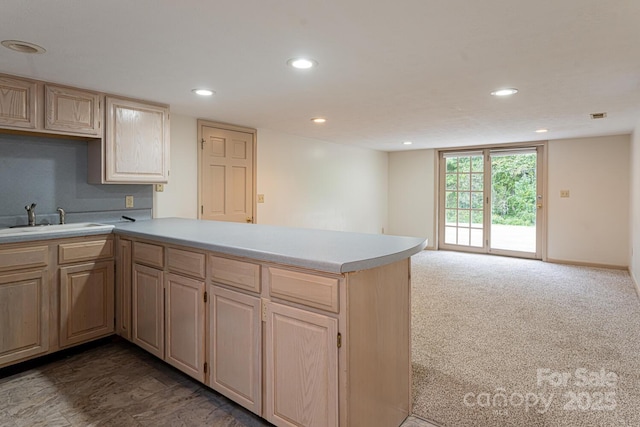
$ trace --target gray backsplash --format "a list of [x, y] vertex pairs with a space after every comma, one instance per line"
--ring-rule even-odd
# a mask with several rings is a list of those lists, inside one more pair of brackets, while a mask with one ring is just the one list
[[[93, 185], [87, 183], [87, 143], [83, 141], [39, 136], [31, 136], [0, 134], [0, 227], [27, 224], [27, 216], [24, 206], [36, 202], [37, 223], [58, 223], [57, 207], [62, 207], [67, 213], [67, 222], [80, 222], [90, 221], [115, 222], [125, 215], [140, 219], [150, 219], [153, 202], [153, 185]], [[134, 196], [134, 209], [125, 209], [125, 198], [128, 194]]]

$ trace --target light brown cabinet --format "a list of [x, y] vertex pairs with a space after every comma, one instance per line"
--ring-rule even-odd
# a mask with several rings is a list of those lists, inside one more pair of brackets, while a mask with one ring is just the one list
[[270, 302], [267, 306], [266, 337], [265, 349], [266, 359], [266, 393], [265, 418], [277, 426], [305, 426], [332, 427], [338, 425], [338, 351], [336, 340], [338, 332], [338, 319]]
[[21, 130], [36, 129], [38, 121], [38, 86], [37, 82], [10, 76], [0, 75], [0, 126], [11, 129], [17, 129]]
[[132, 341], [139, 346], [156, 356], [163, 359], [165, 354], [164, 347], [164, 288], [163, 271], [153, 268], [138, 264], [133, 264], [132, 294]]
[[209, 386], [258, 415], [262, 415], [262, 345], [261, 302], [260, 298], [210, 284], [208, 286], [210, 298], [209, 305], [209, 344], [210, 366], [208, 382]]
[[49, 287], [47, 269], [41, 270], [0, 274], [0, 366], [45, 353], [49, 350]]
[[102, 137], [102, 104], [103, 96], [94, 92], [49, 84], [44, 84], [45, 96], [45, 111], [44, 130], [97, 137]]
[[91, 168], [89, 175], [89, 183], [167, 183], [169, 175], [169, 110], [168, 106], [106, 96], [105, 137], [103, 141], [89, 143], [89, 161]]
[[114, 265], [113, 260], [62, 267], [60, 267], [60, 333], [59, 338], [61, 347], [82, 343], [93, 339], [112, 334], [114, 330]]

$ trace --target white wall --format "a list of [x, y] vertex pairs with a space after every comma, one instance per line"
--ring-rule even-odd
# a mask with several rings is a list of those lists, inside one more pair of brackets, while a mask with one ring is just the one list
[[389, 153], [389, 234], [403, 235], [421, 237], [428, 237], [428, 247], [433, 248], [435, 240], [435, 221], [434, 212], [436, 192], [435, 185], [435, 150], [424, 150], [403, 151]]
[[[629, 191], [630, 169], [629, 165], [630, 145], [629, 135], [559, 140], [548, 141], [548, 191], [547, 195], [548, 223], [548, 245], [547, 256], [549, 260], [569, 261], [621, 266], [627, 266], [629, 262]], [[570, 198], [560, 198], [560, 190], [570, 190]]]
[[197, 122], [194, 118], [172, 114], [170, 126], [171, 149], [170, 156], [170, 171], [169, 184], [164, 185], [164, 192], [154, 192], [153, 212], [155, 217], [172, 217], [197, 218], [197, 168], [198, 164], [197, 155]]
[[[265, 194], [265, 204], [258, 204], [257, 223], [313, 228], [379, 233], [387, 226], [387, 195], [388, 161], [387, 153], [346, 146], [259, 129], [258, 134], [257, 178], [259, 194]], [[163, 193], [154, 192], [154, 217], [172, 217], [197, 218], [197, 169], [198, 163], [197, 122], [195, 118], [171, 114], [171, 170], [169, 184], [165, 185]]]
[[631, 138], [630, 171], [631, 178], [630, 181], [630, 220], [629, 225], [630, 245], [629, 249], [630, 257], [629, 269], [640, 294], [640, 197], [640, 121], [635, 129]]
[[289, 135], [266, 129], [258, 129], [257, 193], [265, 195], [265, 203], [258, 205], [258, 222], [264, 224], [373, 233], [380, 233], [383, 228], [387, 229], [388, 190], [388, 157], [387, 153]]

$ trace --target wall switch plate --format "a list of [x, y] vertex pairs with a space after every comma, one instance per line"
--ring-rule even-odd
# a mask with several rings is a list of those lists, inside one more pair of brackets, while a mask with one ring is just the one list
[[259, 194], [258, 193], [257, 198], [258, 203], [264, 203], [264, 194]]
[[125, 196], [125, 207], [128, 208], [133, 208], [134, 206], [134, 196], [130, 195], [126, 195], [128, 196]]
[[563, 198], [569, 198], [570, 196], [570, 191], [568, 190], [560, 190], [560, 197]]
[[163, 192], [164, 190], [164, 184], [155, 184], [155, 191], [158, 192]]

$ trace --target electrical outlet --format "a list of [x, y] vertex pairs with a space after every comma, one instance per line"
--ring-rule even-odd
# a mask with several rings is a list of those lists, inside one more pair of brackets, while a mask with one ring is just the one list
[[126, 195], [128, 196], [125, 196], [125, 207], [128, 208], [133, 208], [134, 206], [134, 196], [130, 195]]
[[155, 191], [158, 192], [163, 192], [164, 190], [164, 184], [155, 184]]
[[257, 197], [257, 202], [260, 203], [264, 203], [264, 194], [258, 194]]
[[569, 198], [570, 196], [570, 191], [568, 190], [560, 190], [560, 197], [563, 198]]

